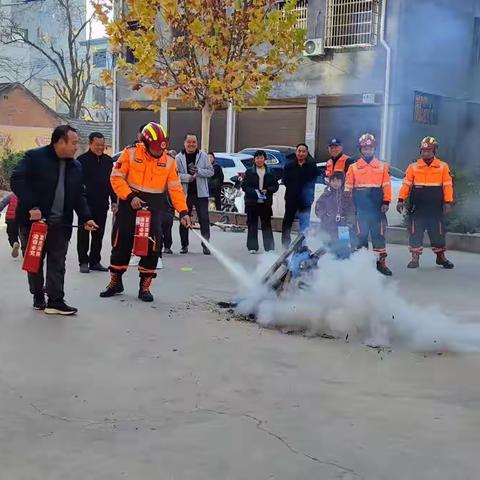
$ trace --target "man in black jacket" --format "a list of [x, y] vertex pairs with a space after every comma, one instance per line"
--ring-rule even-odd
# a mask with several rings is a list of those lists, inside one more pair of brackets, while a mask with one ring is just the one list
[[[43, 264], [38, 273], [28, 273], [30, 291], [34, 297], [34, 309], [43, 310], [48, 314], [72, 315], [78, 311], [64, 302], [64, 281], [66, 256], [72, 231], [73, 211], [77, 213], [81, 227], [91, 231], [98, 227], [91, 217], [84, 191], [81, 164], [73, 158], [78, 148], [79, 138], [76, 130], [68, 125], [61, 125], [53, 131], [50, 145], [27, 151], [12, 173], [11, 182], [12, 189], [19, 199], [17, 209], [17, 220], [19, 224], [22, 246], [24, 253], [27, 244], [31, 223], [44, 219], [48, 225], [48, 233], [44, 248], [44, 256], [47, 260], [46, 284], [44, 281]], [[46, 305], [44, 294], [45, 290], [48, 296], [48, 302]]]
[[100, 264], [102, 244], [109, 205], [109, 197], [113, 213], [115, 211], [117, 200], [110, 183], [110, 177], [113, 165], [111, 157], [105, 154], [105, 137], [99, 131], [89, 134], [89, 150], [78, 158], [83, 170], [83, 178], [88, 204], [94, 220], [99, 228], [91, 233], [91, 245], [90, 241], [90, 233], [84, 229], [78, 229], [77, 248], [81, 273], [89, 273], [90, 270], [105, 272], [109, 270]]
[[315, 162], [309, 158], [308, 146], [302, 143], [296, 146], [295, 157], [285, 167], [282, 181], [285, 186], [285, 213], [282, 226], [282, 245], [287, 248], [291, 240], [291, 228], [296, 217], [298, 216], [300, 227], [300, 232], [305, 232], [309, 226], [310, 222], [310, 211], [314, 200], [315, 186], [317, 175], [317, 168]]

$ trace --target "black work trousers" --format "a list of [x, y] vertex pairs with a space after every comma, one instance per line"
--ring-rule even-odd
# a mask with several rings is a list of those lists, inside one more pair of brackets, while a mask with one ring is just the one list
[[213, 191], [215, 192], [210, 192], [210, 198], [213, 198], [215, 202], [215, 207], [216, 211], [222, 211], [221, 198], [221, 192], [219, 191]]
[[[34, 295], [42, 295], [45, 291], [50, 302], [58, 302], [63, 300], [64, 296], [64, 288], [65, 264], [69, 241], [71, 237], [71, 229], [67, 227], [54, 225], [49, 225], [48, 232], [45, 243], [41, 267], [37, 273], [28, 273], [28, 278], [30, 293]], [[20, 226], [20, 234], [22, 249], [24, 256], [30, 231], [30, 226]], [[46, 257], [46, 280], [45, 278], [43, 265]]]
[[19, 227], [16, 221], [14, 220], [6, 220], [6, 230], [9, 243], [11, 247], [13, 247], [14, 243], [19, 242]]
[[409, 219], [409, 244], [411, 253], [423, 253], [423, 241], [425, 229], [427, 232], [429, 237], [432, 250], [435, 253], [442, 253], [446, 251], [445, 228], [445, 223], [443, 214], [432, 214], [428, 212], [414, 212]]
[[161, 253], [163, 249], [171, 249], [173, 241], [172, 236], [172, 230], [174, 218], [174, 211], [162, 211], [157, 213], [158, 217], [157, 227], [158, 225], [157, 237], [159, 245], [158, 244], [158, 248], [161, 258]]
[[96, 231], [89, 232], [82, 228], [78, 228], [77, 239], [77, 249], [79, 264], [89, 264], [91, 267], [101, 262], [101, 254], [103, 238], [104, 235], [108, 209], [96, 209], [92, 208], [92, 219], [96, 222], [99, 227]]
[[387, 224], [386, 215], [380, 211], [376, 212], [369, 211], [357, 210], [356, 221], [357, 248], [368, 248], [370, 238], [372, 243], [373, 251], [381, 255], [386, 255], [386, 244], [385, 235]]
[[272, 210], [271, 206], [267, 206], [264, 204], [258, 204], [254, 206], [246, 206], [247, 220], [248, 231], [247, 238], [247, 249], [257, 251], [259, 250], [258, 234], [258, 224], [260, 219], [262, 231], [264, 250], [269, 251], [274, 250], [274, 238], [271, 224]]
[[285, 206], [285, 212], [282, 224], [282, 244], [284, 248], [288, 247], [291, 241], [291, 229], [296, 217], [298, 216], [300, 233], [305, 233], [310, 224], [310, 216], [311, 206], [298, 205], [296, 202], [286, 201]]
[[[110, 270], [114, 272], [122, 273], [127, 270], [131, 255], [134, 242], [136, 222], [136, 211], [130, 206], [130, 202], [124, 201], [120, 201], [113, 228], [113, 243], [110, 262]], [[159, 246], [157, 241], [159, 212], [152, 212], [150, 228], [150, 238], [148, 252], [147, 256], [141, 257], [138, 269], [140, 273], [154, 274], [157, 266], [159, 255]]]
[[[189, 194], [187, 197], [187, 204], [189, 215], [191, 215], [194, 207], [197, 213], [198, 221], [199, 221], [201, 234], [206, 240], [210, 240], [210, 224], [208, 208], [208, 197], [200, 198], [196, 195]], [[185, 228], [180, 222], [179, 233], [180, 231], [181, 245], [183, 249], [189, 246], [189, 229]]]

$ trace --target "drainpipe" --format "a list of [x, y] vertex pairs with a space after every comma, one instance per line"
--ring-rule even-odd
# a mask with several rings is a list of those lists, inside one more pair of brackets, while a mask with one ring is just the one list
[[386, 54], [385, 81], [384, 94], [384, 101], [382, 119], [381, 142], [380, 155], [380, 159], [384, 161], [390, 161], [387, 157], [389, 138], [389, 131], [390, 127], [389, 123], [390, 109], [390, 97], [391, 75], [391, 48], [385, 38], [386, 22], [387, 0], [382, 0], [381, 23], [381, 28], [380, 41], [382, 46], [385, 50]]
[[117, 68], [116, 63], [114, 57], [113, 74], [113, 80], [112, 103], [112, 152], [115, 153], [119, 150], [119, 109], [117, 91]]
[[[113, 80], [112, 99], [112, 154], [117, 153], [120, 147], [119, 142], [119, 116], [119, 110], [117, 76], [117, 54], [112, 53]], [[113, 19], [117, 19], [119, 15], [123, 10], [123, 0], [114, 0], [113, 3], [113, 12], [112, 10]]]
[[229, 101], [227, 111], [226, 136], [226, 153], [233, 153], [235, 150], [236, 126], [236, 114], [233, 103]]

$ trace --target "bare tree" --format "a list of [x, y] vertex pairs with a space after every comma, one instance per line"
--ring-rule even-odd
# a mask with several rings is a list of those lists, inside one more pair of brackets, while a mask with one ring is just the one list
[[5, 57], [0, 57], [0, 82], [10, 82], [8, 83], [17, 82], [26, 85], [32, 79], [38, 76], [46, 67], [46, 65], [41, 65], [37, 66], [27, 62], [20, 62], [16, 59]]
[[13, 19], [4, 17], [0, 22], [1, 27], [0, 44], [22, 44], [30, 47], [42, 55], [58, 74], [58, 79], [48, 81], [62, 103], [68, 108], [69, 116], [73, 118], [79, 118], [85, 109], [86, 97], [89, 88], [92, 83], [91, 75], [92, 71], [91, 65], [90, 28], [93, 16], [85, 19], [85, 10], [79, 7], [75, 0], [53, 0], [54, 5], [53, 9], [58, 17], [56, 21], [65, 27], [65, 34], [60, 38], [54, 38], [50, 35], [46, 34], [36, 42], [29, 39], [27, 31]]

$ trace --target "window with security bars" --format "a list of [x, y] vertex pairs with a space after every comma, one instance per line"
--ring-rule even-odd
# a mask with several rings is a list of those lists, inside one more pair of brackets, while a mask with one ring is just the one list
[[[307, 28], [308, 0], [298, 0], [294, 9], [293, 10], [297, 16], [296, 26], [298, 29], [302, 29], [306, 30]], [[277, 8], [282, 10], [286, 2], [282, 0], [277, 2]]]
[[377, 40], [380, 11], [380, 0], [327, 0], [326, 24], [325, 47], [333, 49], [338, 49], [356, 47], [369, 47], [377, 44]]

